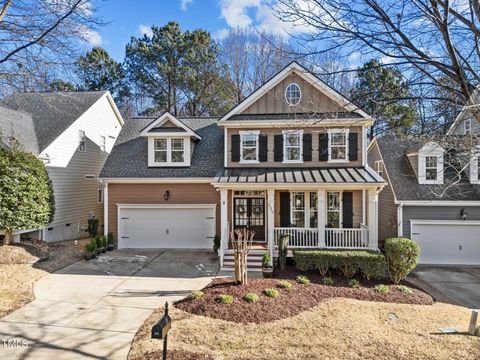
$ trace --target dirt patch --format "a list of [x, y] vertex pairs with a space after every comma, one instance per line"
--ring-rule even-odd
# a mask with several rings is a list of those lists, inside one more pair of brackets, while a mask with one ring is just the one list
[[32, 264], [40, 260], [48, 258], [50, 254], [48, 245], [46, 242], [35, 240], [27, 240], [29, 241], [24, 241], [7, 246], [0, 246], [0, 264], [10, 265], [13, 264]]
[[[348, 280], [342, 277], [331, 277], [335, 282], [334, 286], [326, 286], [321, 284], [321, 278], [312, 274], [308, 277], [312, 282], [308, 285], [299, 284], [285, 273], [284, 276], [293, 285], [293, 289], [284, 289], [277, 287], [279, 279], [250, 279], [248, 285], [236, 285], [229, 279], [216, 279], [203, 290], [205, 296], [201, 299], [196, 300], [188, 297], [175, 305], [180, 309], [193, 314], [242, 323], [263, 323], [288, 318], [310, 309], [326, 299], [335, 298], [348, 298], [369, 301], [395, 303], [431, 305], [434, 301], [429, 295], [417, 289], [413, 289], [411, 294], [402, 293], [395, 285], [389, 285], [391, 291], [387, 294], [378, 293], [374, 288], [377, 282], [360, 281], [363, 287], [355, 289], [348, 286]], [[234, 295], [234, 304], [228, 305], [219, 304], [217, 299], [220, 294]], [[248, 293], [258, 294], [261, 300], [257, 303], [249, 303], [242, 298]], [[280, 297], [275, 299], [266, 296], [263, 292], [268, 288], [274, 288], [279, 291]]]
[[[169, 350], [167, 354], [167, 359], [170, 360], [214, 360], [211, 356], [204, 354], [200, 354], [187, 351]], [[153, 352], [147, 353], [135, 358], [129, 357], [129, 360], [157, 360], [162, 359], [163, 351], [157, 351]]]
[[[470, 310], [456, 306], [438, 303], [429, 306], [375, 302], [336, 298], [323, 301], [317, 306], [290, 318], [262, 324], [244, 324], [194, 315], [172, 307], [170, 314], [173, 320], [172, 329], [169, 334], [169, 348], [179, 350], [205, 354], [217, 360], [235, 359], [286, 359], [374, 360], [378, 359], [395, 360], [421, 360], [425, 359], [448, 360], [477, 360], [480, 352], [480, 338], [468, 336], [463, 334], [451, 335], [440, 334], [439, 329], [443, 327], [453, 327], [462, 332], [467, 332], [470, 315]], [[151, 326], [163, 315], [163, 309], [157, 309], [135, 336], [129, 359], [141, 358], [142, 354], [161, 350], [162, 342], [150, 339]]]
[[48, 243], [49, 251], [49, 257], [36, 263], [34, 267], [50, 272], [54, 272], [83, 259], [84, 245], [90, 241], [87, 237], [86, 239], [59, 241], [61, 242]]

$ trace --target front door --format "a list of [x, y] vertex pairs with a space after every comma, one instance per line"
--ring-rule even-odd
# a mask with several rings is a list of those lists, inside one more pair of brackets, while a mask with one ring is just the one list
[[234, 197], [234, 229], [239, 229], [246, 228], [256, 233], [253, 239], [256, 242], [265, 242], [265, 198], [248, 198]]

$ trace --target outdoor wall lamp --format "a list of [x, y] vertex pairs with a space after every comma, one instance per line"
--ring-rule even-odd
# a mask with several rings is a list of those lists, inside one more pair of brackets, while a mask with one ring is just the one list
[[166, 190], [163, 195], [164, 196], [164, 200], [167, 201], [168, 201], [170, 195], [170, 191], [168, 190]]
[[460, 215], [462, 219], [462, 220], [466, 220], [467, 218], [467, 213], [463, 207], [461, 211], [460, 210]]

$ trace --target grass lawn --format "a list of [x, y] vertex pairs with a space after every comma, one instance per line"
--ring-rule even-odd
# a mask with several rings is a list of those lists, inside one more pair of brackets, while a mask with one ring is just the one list
[[[244, 324], [195, 315], [183, 311], [173, 307], [171, 313], [173, 320], [172, 329], [169, 335], [169, 348], [210, 356], [214, 359], [403, 359], [465, 359], [478, 359], [480, 351], [480, 338], [463, 335], [446, 335], [437, 333], [441, 327], [454, 327], [461, 331], [467, 331], [470, 314], [469, 310], [461, 307], [439, 303], [432, 305], [418, 305], [385, 303], [339, 298], [325, 300], [315, 307], [290, 318], [262, 324]], [[144, 354], [162, 349], [162, 341], [150, 339], [151, 326], [162, 316], [162, 310], [157, 310], [147, 321], [137, 334], [133, 343], [129, 358], [142, 358]]]

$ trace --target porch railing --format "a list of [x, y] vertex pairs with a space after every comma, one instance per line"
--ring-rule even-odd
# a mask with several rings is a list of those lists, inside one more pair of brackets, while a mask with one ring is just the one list
[[289, 248], [321, 248], [344, 249], [363, 249], [368, 248], [368, 230], [366, 227], [349, 229], [341, 228], [330, 228], [324, 230], [324, 245], [322, 244], [318, 229], [282, 227], [274, 228], [275, 240], [275, 244], [278, 244], [281, 235], [289, 235]]

